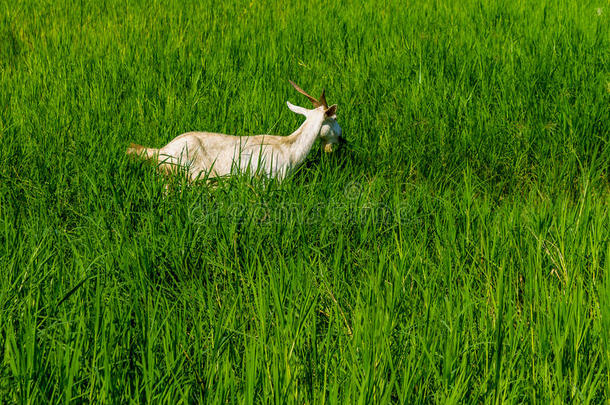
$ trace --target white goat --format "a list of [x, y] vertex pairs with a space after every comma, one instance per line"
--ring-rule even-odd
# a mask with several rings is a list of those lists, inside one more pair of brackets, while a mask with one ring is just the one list
[[325, 152], [332, 152], [335, 145], [343, 143], [342, 130], [336, 120], [336, 104], [328, 107], [324, 91], [319, 99], [312, 97], [290, 80], [296, 90], [307, 97], [313, 104], [314, 109], [306, 109], [287, 102], [288, 107], [291, 111], [305, 116], [305, 121], [295, 132], [287, 136], [268, 135], [236, 136], [206, 132], [188, 132], [177, 137], [160, 149], [148, 148], [132, 143], [127, 150], [127, 154], [140, 156], [158, 163], [159, 170], [166, 173], [174, 173], [180, 168], [184, 168], [190, 181], [200, 178], [211, 178], [229, 175], [236, 172], [248, 173], [252, 175], [259, 174], [281, 180], [305, 160], [316, 140], [321, 138]]

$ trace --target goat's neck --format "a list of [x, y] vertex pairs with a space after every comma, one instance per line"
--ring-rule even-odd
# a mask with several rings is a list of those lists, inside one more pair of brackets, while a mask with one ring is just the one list
[[324, 116], [322, 112], [321, 114], [313, 114], [307, 118], [303, 124], [294, 132], [290, 135], [291, 139], [290, 153], [291, 161], [295, 164], [301, 163], [309, 153], [319, 134], [324, 120]]

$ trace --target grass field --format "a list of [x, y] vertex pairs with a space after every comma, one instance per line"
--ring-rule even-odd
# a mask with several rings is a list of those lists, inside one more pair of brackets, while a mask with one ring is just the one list
[[[610, 398], [610, 11], [609, 1], [354, 1], [258, 2], [0, 0], [0, 403], [88, 402], [95, 403], [411, 403], [604, 403]], [[290, 134], [302, 121], [285, 107], [286, 99], [307, 107], [306, 100], [289, 86], [289, 78], [317, 96], [324, 86], [329, 102], [338, 104], [338, 120], [350, 145], [328, 157], [316, 146], [300, 170], [283, 183], [242, 178], [227, 179], [215, 187], [181, 185], [165, 195], [163, 180], [150, 165], [128, 160], [123, 154], [130, 141], [158, 148], [183, 131], [206, 130], [246, 135], [261, 133]]]

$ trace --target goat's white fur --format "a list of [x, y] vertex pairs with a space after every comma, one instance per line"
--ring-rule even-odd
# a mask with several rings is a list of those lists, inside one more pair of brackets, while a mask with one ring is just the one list
[[143, 156], [148, 159], [158, 162], [160, 171], [172, 173], [181, 168], [185, 169], [189, 179], [212, 178], [229, 175], [236, 172], [247, 173], [251, 175], [262, 175], [281, 180], [304, 161], [318, 137], [323, 139], [325, 151], [332, 151], [333, 145], [341, 141], [341, 129], [336, 120], [336, 104], [330, 107], [320, 106], [311, 110], [286, 102], [291, 111], [305, 116], [305, 122], [289, 136], [266, 135], [236, 136], [206, 132], [191, 132], [180, 135], [160, 149], [150, 148], [132, 144], [127, 150], [128, 154]]

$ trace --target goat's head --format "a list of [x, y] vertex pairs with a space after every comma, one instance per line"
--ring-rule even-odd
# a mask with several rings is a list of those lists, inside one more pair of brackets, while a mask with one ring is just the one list
[[328, 153], [333, 152], [337, 146], [345, 143], [346, 142], [342, 135], [342, 129], [337, 122], [336, 111], [337, 107], [336, 104], [329, 107], [325, 97], [325, 91], [323, 90], [319, 99], [314, 98], [303, 90], [297, 85], [294, 82], [290, 81], [291, 85], [300, 93], [304, 95], [312, 102], [314, 109], [318, 109], [324, 111], [324, 120], [319, 135], [322, 142], [323, 150]]

